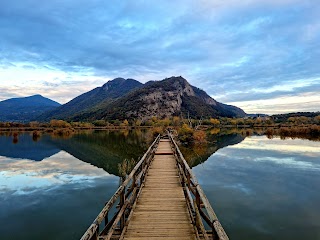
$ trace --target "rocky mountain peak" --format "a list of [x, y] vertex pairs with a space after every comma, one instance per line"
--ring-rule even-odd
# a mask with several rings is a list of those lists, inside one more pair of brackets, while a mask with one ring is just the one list
[[62, 119], [81, 120], [91, 121], [98, 119], [112, 120], [117, 119], [121, 120], [128, 119], [139, 119], [143, 121], [147, 120], [154, 116], [161, 118], [184, 115], [195, 118], [224, 116], [228, 117], [241, 116], [245, 116], [244, 111], [236, 107], [223, 104], [216, 101], [212, 98], [204, 91], [189, 84], [187, 80], [181, 76], [174, 76], [158, 81], [149, 81], [145, 85], [133, 79], [116, 78], [99, 87], [81, 95], [55, 110], [45, 116], [47, 120], [50, 117], [58, 117]]

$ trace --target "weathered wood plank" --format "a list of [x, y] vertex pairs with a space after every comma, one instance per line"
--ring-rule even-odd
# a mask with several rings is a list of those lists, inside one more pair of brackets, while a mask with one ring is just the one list
[[[154, 240], [163, 240], [163, 237], [155, 236], [149, 236], [145, 237], [142, 236], [138, 237], [128, 237], [125, 239], [132, 240], [139, 240], [143, 239]], [[197, 239], [193, 236], [186, 237], [182, 236], [184, 237], [166, 237], [165, 240], [194, 240]]]
[[[155, 240], [164, 239], [168, 240], [197, 239], [212, 239], [212, 232], [208, 233], [204, 228], [202, 220], [211, 226], [215, 236], [220, 240], [227, 240], [229, 239], [217, 218], [209, 202], [191, 170], [173, 139], [168, 132], [168, 138], [162, 139], [158, 136], [138, 163], [128, 177], [118, 189], [80, 240], [99, 239], [120, 240], [127, 239], [135, 240], [142, 239]], [[119, 211], [111, 220], [99, 234], [99, 225], [119, 196], [124, 196], [124, 193], [128, 200], [123, 200], [124, 205], [120, 207]], [[138, 190], [138, 196], [134, 195]], [[119, 230], [119, 220], [121, 227]]]
[[144, 187], [139, 198], [127, 229], [124, 235], [124, 239], [148, 239], [153, 240], [165, 239], [169, 240], [196, 239], [195, 233], [187, 208], [182, 186], [181, 185], [175, 158], [174, 157], [169, 138], [165, 140], [161, 139], [155, 154], [154, 159], [149, 168]]

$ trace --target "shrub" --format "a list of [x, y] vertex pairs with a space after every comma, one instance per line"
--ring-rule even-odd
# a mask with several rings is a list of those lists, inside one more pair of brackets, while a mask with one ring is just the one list
[[54, 119], [50, 121], [50, 125], [51, 127], [66, 128], [71, 127], [71, 126], [68, 122], [61, 120], [56, 120]]
[[193, 133], [193, 139], [195, 143], [205, 143], [207, 142], [206, 135], [205, 131], [199, 130], [195, 131]]
[[153, 127], [152, 129], [152, 133], [153, 137], [155, 137], [160, 134], [163, 134], [165, 129], [164, 128], [164, 127], [159, 126], [157, 127]]
[[210, 123], [213, 125], [219, 125], [220, 123], [220, 121], [218, 119], [210, 118]]
[[189, 127], [190, 126], [184, 123], [179, 129], [178, 132], [178, 137], [181, 142], [186, 143], [191, 143], [193, 140], [193, 134], [194, 130], [193, 129]]

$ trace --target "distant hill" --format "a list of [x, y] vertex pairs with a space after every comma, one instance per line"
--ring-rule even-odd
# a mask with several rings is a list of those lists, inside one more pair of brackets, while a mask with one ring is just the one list
[[44, 97], [40, 95], [33, 95], [33, 96], [18, 98], [13, 98], [5, 100], [0, 102], [0, 121], [28, 122], [32, 120], [36, 120], [37, 116], [47, 111], [50, 111], [62, 105], [50, 99]]
[[278, 114], [272, 115], [273, 119], [276, 121], [282, 122], [283, 121], [287, 121], [288, 118], [293, 117], [303, 117], [301, 116], [312, 118], [316, 117], [316, 116], [320, 115], [320, 112], [292, 112], [294, 113]]
[[[161, 81], [151, 81], [146, 84], [141, 84], [136, 88], [121, 96], [117, 97], [107, 98], [99, 103], [86, 108], [85, 110], [79, 109], [73, 113], [78, 112], [70, 117], [65, 115], [65, 119], [80, 121], [82, 120], [89, 121], [100, 119], [107, 119], [105, 120], [117, 119], [121, 120], [126, 119], [133, 119], [138, 118], [145, 121], [153, 116], [160, 118], [184, 115], [186, 118], [187, 114], [192, 118], [225, 116], [223, 117], [243, 117], [246, 115], [243, 110], [234, 106], [228, 105], [218, 102], [205, 93], [204, 91], [189, 84], [182, 76], [168, 78]], [[58, 108], [61, 109], [68, 104]], [[125, 80], [124, 84], [129, 80]], [[82, 96], [89, 93], [84, 93]]]
[[42, 120], [46, 120], [54, 118], [59, 119], [72, 119], [76, 116], [82, 113], [86, 112], [91, 111], [96, 108], [101, 102], [108, 103], [112, 100], [120, 97], [126, 94], [134, 89], [141, 87], [143, 84], [133, 79], [116, 78], [116, 79], [109, 81], [102, 86], [96, 88], [77, 97], [73, 99], [67, 103], [59, 107], [52, 111], [49, 111], [39, 117]]
[[267, 117], [270, 115], [266, 114], [259, 113], [257, 114], [247, 114], [247, 117], [253, 117], [251, 118], [262, 117]]

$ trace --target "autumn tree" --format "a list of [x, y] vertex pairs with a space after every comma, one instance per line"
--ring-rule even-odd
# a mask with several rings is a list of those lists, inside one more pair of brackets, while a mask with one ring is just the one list
[[180, 117], [176, 116], [174, 116], [172, 120], [173, 127], [174, 126], [179, 126], [181, 121]]
[[220, 121], [219, 120], [214, 118], [210, 118], [210, 123], [213, 125], [219, 125], [220, 123]]
[[123, 122], [123, 125], [127, 127], [129, 124], [128, 120], [126, 118]]
[[207, 142], [206, 135], [205, 131], [199, 130], [195, 131], [194, 130], [193, 136], [194, 142], [197, 143], [205, 143]]
[[193, 133], [194, 131], [188, 124], [184, 123], [179, 129], [178, 133], [179, 139], [182, 142], [189, 143], [187, 142], [192, 142], [193, 138]]
[[142, 122], [140, 119], [137, 119], [135, 122], [135, 126], [141, 126]]

